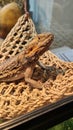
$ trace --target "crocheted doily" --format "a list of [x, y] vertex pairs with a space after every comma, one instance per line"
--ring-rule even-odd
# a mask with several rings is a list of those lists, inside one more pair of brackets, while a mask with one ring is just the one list
[[[24, 80], [21, 81], [16, 84], [17, 83], [13, 83], [7, 84], [3, 82], [4, 83], [0, 83], [0, 118], [3, 119], [10, 119], [18, 116], [29, 112], [34, 110], [35, 109], [43, 106], [46, 104], [50, 104], [56, 102], [60, 99], [64, 98], [65, 97], [73, 94], [73, 62], [65, 62], [61, 60], [51, 52], [50, 51], [46, 51], [40, 58], [40, 62], [41, 60], [46, 66], [48, 68], [47, 71], [42, 69], [38, 66], [36, 64], [32, 78], [33, 78], [38, 81], [36, 82], [41, 82], [42, 84], [42, 89], [38, 89], [34, 88], [33, 89], [27, 84], [25, 84]], [[48, 67], [49, 66], [51, 67]]]

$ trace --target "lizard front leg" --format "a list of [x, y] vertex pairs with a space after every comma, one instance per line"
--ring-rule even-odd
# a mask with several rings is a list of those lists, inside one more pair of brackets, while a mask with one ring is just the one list
[[35, 79], [31, 79], [33, 73], [34, 67], [34, 65], [29, 65], [31, 66], [27, 67], [24, 73], [25, 81], [27, 83], [33, 88], [36, 88], [41, 89], [42, 83], [38, 83], [40, 82], [33, 80]]

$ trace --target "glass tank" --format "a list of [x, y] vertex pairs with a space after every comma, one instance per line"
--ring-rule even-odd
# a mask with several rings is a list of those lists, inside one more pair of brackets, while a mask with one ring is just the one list
[[[24, 34], [26, 34], [25, 38], [32, 37], [27, 34], [34, 33], [34, 31], [36, 35], [40, 33], [45, 33], [50, 32], [55, 35], [54, 36], [54, 40], [49, 49], [51, 51], [47, 51], [50, 52], [45, 54], [47, 55], [43, 55], [42, 59], [38, 58], [48, 67], [45, 68], [49, 68], [50, 65], [52, 69], [44, 69], [40, 67], [38, 67], [38, 65], [35, 66], [34, 73], [32, 76], [33, 79], [37, 81], [41, 81], [42, 77], [40, 78], [36, 78], [34, 77], [39, 77], [40, 73], [44, 78], [42, 79], [46, 79], [41, 83], [45, 84], [46, 81], [48, 83], [46, 87], [43, 87], [47, 89], [45, 89], [40, 90], [36, 91], [36, 89], [29, 88], [29, 83], [24, 82], [26, 86], [24, 86], [22, 78], [18, 80], [16, 84], [14, 83], [13, 89], [12, 89], [9, 87], [10, 83], [10, 82], [6, 85], [8, 85], [4, 90], [0, 92], [0, 100], [2, 99], [2, 95], [4, 97], [4, 92], [6, 91], [8, 92], [2, 107], [0, 107], [2, 110], [5, 103], [8, 107], [8, 109], [7, 109], [5, 105], [4, 112], [5, 110], [9, 110], [10, 114], [13, 112], [14, 108], [12, 109], [13, 106], [9, 107], [10, 104], [11, 106], [12, 100], [12, 99], [7, 101], [7, 96], [11, 94], [14, 102], [15, 101], [16, 101], [14, 105], [16, 107], [15, 111], [17, 110], [17, 106], [22, 105], [23, 105], [23, 113], [21, 113], [21, 109], [18, 109], [18, 113], [20, 113], [20, 115], [16, 116], [17, 112], [16, 111], [14, 115], [13, 113], [13, 117], [8, 118], [8, 120], [0, 120], [0, 128], [4, 129], [11, 128], [18, 129], [14, 127], [22, 126], [18, 128], [22, 129], [31, 130], [41, 129], [45, 126], [46, 122], [50, 124], [50, 123], [54, 122], [55, 120], [63, 117], [65, 110], [66, 109], [66, 116], [67, 114], [67, 109], [69, 113], [71, 111], [70, 110], [65, 108], [67, 107], [70, 108], [73, 113], [73, 111], [71, 106], [73, 103], [73, 66], [73, 35], [73, 14], [72, 16], [73, 10], [73, 0], [12, 0], [5, 0], [1, 0], [0, 3], [0, 8], [1, 10], [1, 5], [3, 7], [5, 1], [5, 5], [8, 3], [15, 1], [19, 6], [18, 8], [20, 13], [14, 13], [15, 17], [17, 15], [15, 14], [20, 14], [17, 19], [23, 15], [25, 11], [24, 10], [24, 1], [26, 1], [28, 7], [27, 7], [31, 17], [27, 17], [29, 18], [27, 20], [25, 16], [25, 22], [23, 18], [22, 24], [18, 22], [18, 21], [14, 23], [14, 28], [13, 30], [17, 32], [8, 32], [12, 30], [7, 31], [6, 35], [4, 39], [0, 38], [1, 47], [0, 52], [2, 51], [2, 53], [5, 58], [5, 53], [10, 56], [12, 56], [7, 58], [15, 57], [19, 52], [20, 52], [27, 40], [25, 39], [25, 43], [24, 40]], [[65, 117], [65, 121], [60, 124], [57, 125], [51, 128], [49, 124], [49, 127], [44, 130], [48, 130], [73, 130], [73, 116], [70, 115], [67, 121]], [[9, 42], [3, 50], [2, 50], [4, 43], [3, 41], [4, 41], [8, 33], [9, 33], [12, 38], [8, 38], [6, 42]], [[26, 101], [28, 101], [28, 103], [26, 102], [27, 107], [24, 110], [25, 104], [25, 100], [22, 104], [21, 101], [25, 98], [21, 98], [21, 96], [24, 91]], [[35, 101], [37, 100], [37, 103], [35, 102], [35, 106], [37, 106], [38, 103], [40, 107], [35, 107], [33, 108], [34, 105], [31, 105], [31, 101]], [[29, 27], [28, 23], [32, 24], [29, 20], [30, 18], [32, 19], [32, 23], [35, 23], [30, 26]], [[68, 78], [64, 81], [69, 81], [69, 82], [63, 82], [63, 84], [62, 83], [63, 80], [59, 80], [62, 79]], [[26, 23], [27, 27], [22, 29], [22, 26]], [[30, 28], [31, 27], [35, 28], [36, 31], [32, 28], [29, 33], [28, 32]], [[44, 103], [39, 103], [40, 100], [43, 102], [45, 98], [46, 101]], [[6, 50], [7, 47], [14, 50], [9, 51], [10, 50]], [[3, 33], [1, 34], [5, 34], [6, 28], [4, 28]], [[29, 50], [33, 52], [37, 49], [31, 50], [34, 48], [32, 47], [33, 48]], [[25, 94], [26, 90], [26, 87], [29, 93]], [[70, 89], [68, 85], [67, 87], [67, 83], [70, 83], [69, 84], [71, 88]], [[9, 90], [7, 91], [8, 87], [12, 90], [9, 92]], [[15, 96], [15, 92], [18, 92], [18, 98], [16, 93], [16, 95]], [[30, 111], [26, 112], [28, 108], [32, 111]], [[62, 85], [60, 89], [61, 83], [63, 86], [64, 84], [65, 90]], [[27, 47], [25, 47], [28, 51], [28, 45], [27, 43]], [[48, 95], [52, 95], [50, 99]], [[14, 18], [9, 23], [13, 22]], [[4, 20], [5, 25], [7, 21]], [[15, 76], [17, 80], [17, 73]], [[30, 102], [30, 97], [32, 97], [32, 99]], [[57, 116], [55, 119], [55, 112]], [[15, 41], [15, 45], [11, 45], [14, 44], [14, 39]], [[26, 58], [24, 59], [30, 59], [25, 56]], [[1, 114], [0, 112], [0, 115], [3, 114], [3, 110]], [[0, 25], [0, 31], [2, 27]], [[10, 29], [12, 29], [13, 27], [12, 25]], [[21, 46], [18, 46], [20, 42]], [[33, 53], [29, 53], [27, 50], [27, 53], [31, 54]], [[26, 32], [23, 34], [24, 30]], [[7, 54], [6, 51], [8, 51], [9, 52]], [[36, 71], [38, 72], [36, 76]], [[28, 96], [30, 95], [30, 92], [32, 96]], [[60, 109], [61, 111], [63, 113], [60, 113]], [[58, 113], [60, 115], [57, 115], [57, 111]], [[66, 75], [66, 74], [70, 74], [71, 75]], [[19, 88], [22, 86], [22, 89]], [[32, 29], [33, 31], [32, 33], [31, 31]], [[0, 59], [1, 57], [2, 55], [0, 55]], [[49, 74], [48, 76], [48, 72], [49, 70]], [[60, 85], [56, 85], [59, 83]], [[49, 87], [47, 88], [47, 86], [51, 86]], [[45, 121], [44, 119], [43, 117], [45, 117]], [[31, 126], [31, 128], [27, 127]], [[18, 87], [15, 86], [18, 85]], [[10, 40], [12, 41], [7, 41]], [[22, 42], [20, 41], [23, 40]], [[15, 53], [14, 51], [15, 48]], [[37, 52], [36, 55], [38, 54]], [[48, 60], [48, 65], [47, 63]], [[39, 68], [41, 69], [36, 69]], [[17, 72], [19, 71], [14, 71]], [[54, 74], [55, 71], [55, 76]], [[14, 72], [13, 75], [14, 77]], [[41, 96], [42, 98], [39, 97]], [[71, 98], [69, 97], [72, 96]], [[20, 99], [22, 100], [17, 100]], [[68, 106], [66, 105], [69, 104]], [[6, 17], [7, 18], [7, 14]]]

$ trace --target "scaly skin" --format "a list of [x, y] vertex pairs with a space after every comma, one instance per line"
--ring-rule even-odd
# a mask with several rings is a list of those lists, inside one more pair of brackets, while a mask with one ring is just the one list
[[54, 38], [53, 34], [45, 33], [47, 34], [39, 34], [27, 45], [26, 46], [24, 50], [20, 53], [12, 58], [7, 59], [7, 60], [0, 64], [0, 82], [13, 82], [20, 79], [24, 78], [26, 83], [28, 83], [33, 87], [39, 88], [39, 84], [38, 83], [37, 84], [35, 80], [31, 79], [35, 65], [36, 65], [39, 58], [44, 52], [48, 50], [50, 45], [52, 42]]

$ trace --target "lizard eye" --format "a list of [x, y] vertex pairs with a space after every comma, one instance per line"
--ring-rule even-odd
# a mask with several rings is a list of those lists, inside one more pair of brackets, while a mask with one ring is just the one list
[[40, 40], [40, 37], [37, 38]]
[[28, 50], [31, 51], [33, 50], [33, 47], [32, 47]]

